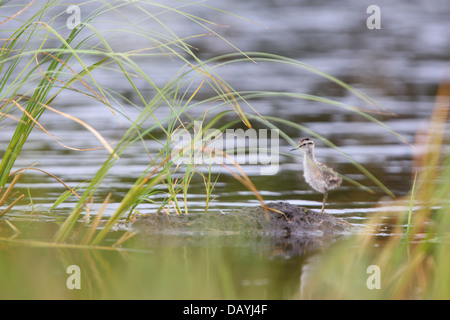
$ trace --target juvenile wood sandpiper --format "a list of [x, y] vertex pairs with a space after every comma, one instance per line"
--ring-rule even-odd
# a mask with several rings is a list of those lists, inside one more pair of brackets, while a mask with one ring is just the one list
[[319, 192], [323, 193], [324, 197], [321, 212], [323, 213], [325, 208], [325, 204], [328, 196], [328, 191], [336, 188], [341, 185], [342, 179], [339, 175], [330, 168], [323, 164], [319, 162], [315, 159], [314, 150], [314, 142], [309, 138], [305, 138], [300, 140], [297, 147], [291, 150], [295, 150], [299, 148], [303, 151], [304, 155], [303, 165], [304, 169], [304, 177], [306, 182], [315, 190]]

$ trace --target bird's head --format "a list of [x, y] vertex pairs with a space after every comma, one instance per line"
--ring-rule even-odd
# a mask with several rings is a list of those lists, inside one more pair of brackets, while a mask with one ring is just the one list
[[306, 152], [314, 149], [314, 142], [309, 138], [303, 138], [298, 142], [298, 146], [290, 151], [295, 150], [299, 148], [304, 151]]

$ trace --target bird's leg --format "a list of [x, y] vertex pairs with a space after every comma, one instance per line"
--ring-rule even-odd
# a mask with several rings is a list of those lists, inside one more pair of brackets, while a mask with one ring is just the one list
[[324, 213], [325, 204], [327, 199], [327, 195], [328, 197], [326, 190], [324, 193], [323, 203], [321, 211], [321, 213]]

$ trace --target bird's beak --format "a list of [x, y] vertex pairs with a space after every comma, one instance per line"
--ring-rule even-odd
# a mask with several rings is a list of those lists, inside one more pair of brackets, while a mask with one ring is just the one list
[[291, 151], [296, 150], [300, 147], [297, 146], [297, 147], [290, 150]]

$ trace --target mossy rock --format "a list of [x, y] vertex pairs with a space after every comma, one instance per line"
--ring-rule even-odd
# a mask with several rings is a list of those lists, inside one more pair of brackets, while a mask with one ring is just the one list
[[244, 234], [303, 237], [313, 237], [345, 232], [352, 229], [352, 225], [345, 221], [328, 214], [293, 205], [285, 202], [266, 203], [266, 209], [260, 206], [253, 208], [245, 208], [226, 213], [216, 213], [177, 215], [169, 215], [162, 213], [144, 215], [138, 218], [133, 225], [133, 229], [146, 233], [179, 235], [188, 234], [233, 234], [240, 233]]

